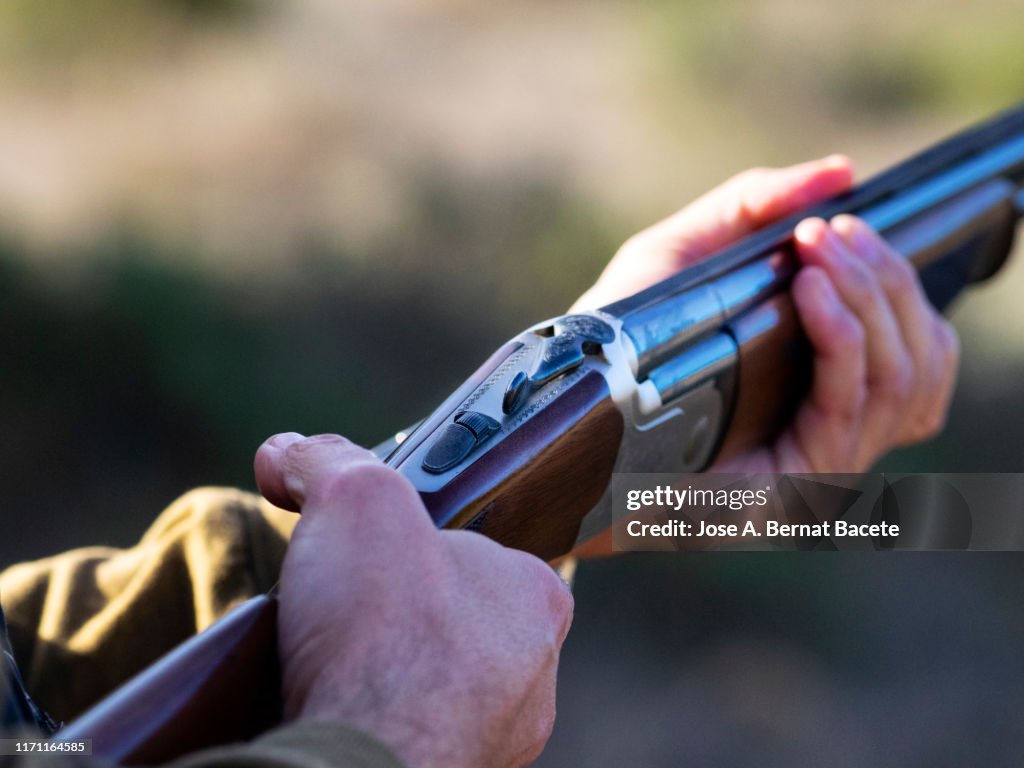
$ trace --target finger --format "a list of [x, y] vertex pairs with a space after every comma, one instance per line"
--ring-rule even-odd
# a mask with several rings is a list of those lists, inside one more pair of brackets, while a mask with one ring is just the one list
[[858, 466], [867, 466], [894, 443], [907, 410], [913, 387], [914, 365], [903, 340], [899, 325], [884, 291], [865, 261], [857, 258], [839, 234], [821, 219], [810, 219], [800, 223], [793, 234], [800, 261], [823, 268], [844, 304], [851, 309], [865, 331], [867, 396], [854, 464]]
[[782, 435], [776, 446], [776, 466], [802, 467], [811, 472], [849, 471], [855, 444], [855, 436], [859, 430], [866, 395], [865, 378], [866, 364], [864, 330], [854, 314], [841, 300], [825, 271], [818, 266], [803, 267], [794, 279], [792, 294], [802, 326], [814, 352], [814, 362], [811, 392], [796, 414], [792, 428]]
[[836, 229], [874, 271], [892, 308], [913, 364], [914, 376], [912, 387], [913, 397], [907, 408], [896, 438], [897, 443], [915, 442], [932, 436], [940, 430], [944, 422], [955, 385], [959, 348], [956, 333], [951, 326], [931, 305], [912, 266], [867, 224], [853, 216], [843, 216], [836, 219]]

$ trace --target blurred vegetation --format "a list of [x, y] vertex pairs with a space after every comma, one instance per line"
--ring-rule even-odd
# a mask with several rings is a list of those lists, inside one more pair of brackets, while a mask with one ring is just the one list
[[251, 19], [265, 8], [261, 0], [137, 0], [127, 3], [110, 0], [52, 0], [43, 4], [26, 0], [7, 0], [0, 14], [0, 47], [6, 60], [52, 69], [82, 59], [113, 65], [126, 63], [124, 57], [137, 56], [177, 37], [198, 31], [211, 24], [235, 23]]
[[[255, 446], [276, 430], [339, 431], [368, 446], [421, 417], [507, 336], [564, 308], [589, 285], [623, 239], [746, 164], [777, 164], [847, 150], [866, 172], [1021, 97], [1024, 87], [1017, 7], [998, 0], [958, 5], [730, 0], [525, 2], [513, 8], [459, 2], [279, 4], [225, 0], [13, 2], [0, 6], [0, 344], [4, 352], [0, 454], [5, 493], [0, 565], [86, 543], [129, 544], [175, 496], [200, 483], [250, 486]], [[1011, 593], [1024, 563], [1016, 556], [966, 563], [949, 555], [874, 559], [762, 556], [640, 557], [585, 565], [579, 582], [576, 626], [564, 662], [560, 723], [545, 765], [677, 765], [680, 752], [713, 765], [744, 765], [755, 748], [767, 765], [800, 765], [802, 749], [836, 764], [963, 765], [963, 723], [985, 729], [992, 740], [974, 762], [1000, 766], [1019, 731], [1019, 645], [1024, 619]], [[938, 441], [890, 456], [883, 465], [895, 470], [1020, 471], [1024, 463], [1020, 394], [1024, 365], [1019, 264], [955, 314], [966, 355], [949, 429]], [[841, 760], [822, 739], [847, 727]], [[907, 711], [922, 719], [916, 729], [891, 726]]]
[[[229, 283], [211, 281], [194, 268], [183, 267], [172, 250], [137, 233], [123, 233], [94, 245], [78, 258], [85, 267], [56, 281], [44, 266], [25, 262], [11, 243], [0, 249], [0, 339], [8, 372], [0, 393], [8, 415], [0, 444], [0, 465], [25, 468], [11, 475], [6, 497], [51, 531], [41, 540], [34, 526], [19, 527], [2, 541], [2, 556], [12, 559], [92, 542], [129, 543], [158, 510], [182, 491], [199, 483], [252, 487], [251, 460], [255, 447], [274, 431], [339, 432], [370, 446], [420, 418], [479, 364], [499, 341], [541, 316], [559, 314], [597, 273], [613, 246], [611, 236], [585, 216], [586, 207], [548, 184], [470, 191], [443, 185], [433, 173], [422, 185], [416, 218], [371, 261], [312, 242], [298, 257], [291, 272], [270, 283], [253, 278]], [[62, 525], [71, 508], [79, 524]], [[516, 220], [532, 222], [528, 229], [509, 226]]]
[[649, 32], [662, 56], [663, 72], [671, 73], [667, 83], [695, 79], [709, 99], [735, 101], [742, 105], [790, 110], [793, 103], [779, 94], [796, 94], [819, 113], [843, 119], [868, 117], [890, 121], [937, 107], [968, 112], [1018, 100], [1024, 91], [1024, 60], [1019, 55], [1020, 8], [1013, 3], [985, 3], [945, 7], [918, 1], [895, 6], [879, 3], [802, 5], [782, 2], [756, 4], [742, 0], [697, 0], [683, 3], [663, 0], [648, 14]]

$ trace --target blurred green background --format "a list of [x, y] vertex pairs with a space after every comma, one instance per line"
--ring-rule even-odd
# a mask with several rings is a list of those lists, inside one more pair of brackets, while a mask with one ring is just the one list
[[[590, 284], [622, 240], [738, 170], [845, 151], [865, 175], [1024, 96], [1023, 16], [1020, 1], [807, 3], [784, 0], [528, 1], [509, 5], [438, 0], [273, 3], [241, 0], [9, 0], [0, 7], [0, 347], [2, 353], [0, 457], [5, 495], [0, 565], [84, 544], [129, 544], [176, 495], [200, 483], [252, 487], [251, 456], [273, 431], [340, 432], [369, 445], [423, 415], [505, 338], [534, 321], [559, 313]], [[564, 656], [560, 722], [542, 765], [804, 764], [861, 765], [1011, 765], [1021, 752], [1024, 612], [1016, 598], [1024, 564], [1020, 557], [931, 555], [877, 557], [782, 555], [630, 556], [580, 568], [577, 623]], [[1019, 471], [1023, 470], [1024, 258], [995, 282], [972, 293], [953, 313], [965, 346], [961, 381], [947, 433], [931, 443], [886, 459], [889, 469], [929, 471]]]

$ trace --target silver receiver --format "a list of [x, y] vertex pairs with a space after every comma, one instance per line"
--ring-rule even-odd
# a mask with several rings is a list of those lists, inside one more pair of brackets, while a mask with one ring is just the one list
[[[510, 341], [515, 349], [504, 362], [471, 389], [465, 391], [443, 421], [423, 424], [430, 437], [421, 441], [409, 440], [411, 430], [405, 430], [402, 439], [393, 438], [375, 449], [381, 456], [403, 451], [403, 470], [420, 491], [438, 490], [469, 468], [485, 449], [493, 449], [572, 384], [590, 372], [598, 372], [606, 381], [612, 399], [623, 418], [624, 430], [614, 472], [685, 472], [702, 470], [713, 455], [732, 394], [736, 361], [735, 344], [727, 333], [712, 333], [705, 342], [679, 349], [674, 356], [661, 355], [662, 365], [643, 376], [634, 342], [625, 331], [622, 320], [600, 310], [564, 315], [535, 325]], [[599, 531], [603, 520], [611, 520], [610, 485], [593, 511], [583, 520], [580, 541]]]
[[[740, 343], [756, 349], [758, 336], [778, 326], [780, 310], [771, 295], [786, 290], [798, 265], [791, 247], [792, 230], [804, 216], [859, 215], [887, 237], [909, 237], [916, 223], [943, 224], [941, 242], [950, 249], [939, 280], [923, 282], [929, 298], [940, 308], [965, 285], [990, 275], [1004, 263], [1012, 238], [1012, 222], [1003, 221], [1007, 212], [1024, 215], [1024, 110], [1024, 105], [913, 157], [847, 193], [771, 225], [653, 286], [598, 310], [563, 316], [538, 324], [517, 336], [442, 404], [405, 442], [391, 441], [382, 447], [422, 493], [437, 491], [533, 418], [577, 381], [595, 372], [602, 376], [623, 419], [624, 430], [613, 472], [701, 472], [714, 457], [736, 399]], [[581, 541], [611, 525], [610, 485], [580, 529]]]

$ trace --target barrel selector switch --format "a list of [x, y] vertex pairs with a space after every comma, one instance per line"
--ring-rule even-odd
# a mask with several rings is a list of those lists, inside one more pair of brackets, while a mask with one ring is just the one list
[[614, 341], [615, 333], [611, 326], [598, 318], [588, 315], [569, 315], [555, 320], [551, 336], [545, 339], [529, 373], [522, 370], [516, 373], [510, 381], [503, 396], [502, 409], [506, 414], [513, 414], [524, 404], [532, 392], [549, 382], [581, 365], [587, 354], [600, 354], [602, 345]]
[[457, 415], [454, 421], [445, 427], [428, 451], [422, 463], [422, 467], [425, 471], [435, 474], [440, 474], [456, 466], [468, 457], [470, 453], [500, 429], [500, 424], [492, 418], [476, 411], [466, 411]]

